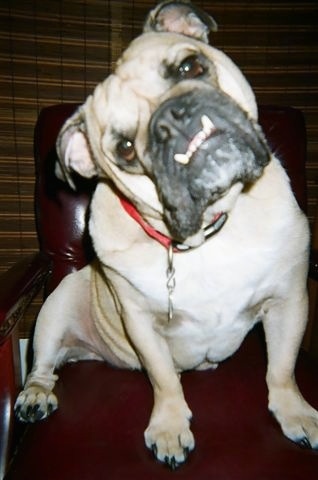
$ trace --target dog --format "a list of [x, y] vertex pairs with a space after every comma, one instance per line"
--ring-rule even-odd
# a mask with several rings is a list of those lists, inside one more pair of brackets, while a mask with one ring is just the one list
[[146, 370], [153, 388], [154, 403], [150, 421], [144, 435], [146, 445], [159, 460], [175, 468], [184, 462], [196, 443], [190, 428], [191, 413], [181, 388], [180, 373], [185, 370], [214, 368], [238, 349], [249, 331], [259, 322], [263, 323], [268, 353], [267, 383], [269, 394], [268, 405], [288, 439], [318, 449], [318, 414], [302, 397], [295, 382], [294, 367], [307, 319], [307, 301], [306, 284], [309, 236], [308, 224], [292, 193], [287, 175], [276, 156], [271, 152], [258, 122], [256, 102], [251, 87], [237, 66], [222, 52], [208, 44], [208, 34], [217, 28], [214, 19], [184, 0], [163, 2], [150, 12], [145, 22], [143, 33], [130, 44], [119, 60], [113, 74], [100, 84], [61, 129], [57, 142], [58, 162], [56, 174], [75, 188], [73, 172], [88, 178], [97, 176], [98, 180], [90, 208], [89, 229], [97, 258], [82, 270], [69, 274], [46, 300], [38, 317], [34, 338], [34, 365], [16, 402], [15, 410], [19, 420], [32, 422], [46, 417], [58, 407], [58, 401], [52, 390], [58, 377], [54, 371], [65, 362], [86, 359], [107, 361], [118, 367]]

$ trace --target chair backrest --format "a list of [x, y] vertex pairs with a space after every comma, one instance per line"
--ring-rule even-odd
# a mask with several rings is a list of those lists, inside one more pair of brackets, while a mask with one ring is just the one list
[[59, 104], [42, 109], [36, 124], [34, 134], [34, 146], [36, 181], [35, 186], [35, 208], [36, 224], [40, 249], [52, 257], [52, 272], [47, 287], [47, 293], [53, 290], [65, 275], [81, 268], [89, 262], [93, 254], [87, 228], [87, 222], [88, 208], [92, 192], [96, 182], [78, 181], [78, 188], [75, 192], [65, 183], [55, 177], [55, 164], [57, 160], [57, 155], [55, 145], [58, 133], [63, 124], [79, 105], [75, 104]]
[[[87, 229], [88, 208], [92, 192], [95, 186], [95, 181], [78, 180], [78, 190], [74, 192], [67, 185], [56, 178], [54, 172], [54, 166], [57, 158], [55, 144], [58, 133], [65, 120], [71, 115], [78, 105], [74, 104], [60, 104], [45, 108], [41, 111], [35, 128], [34, 145], [36, 172], [35, 204], [36, 220], [40, 249], [49, 254], [52, 259], [52, 274], [48, 287], [48, 291], [54, 289], [63, 277], [67, 274], [86, 265], [94, 256]], [[299, 110], [289, 107], [259, 106], [260, 121], [271, 148], [280, 158], [290, 177], [293, 190], [302, 209], [306, 212], [306, 186], [305, 171], [306, 149], [306, 133], [303, 115]]]

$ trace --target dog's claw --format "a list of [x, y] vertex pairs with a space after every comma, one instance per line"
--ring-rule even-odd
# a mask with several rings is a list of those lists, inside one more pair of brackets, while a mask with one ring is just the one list
[[165, 464], [167, 464], [173, 471], [176, 470], [179, 465], [174, 456], [170, 458], [167, 455], [164, 460]]
[[311, 449], [312, 447], [310, 442], [307, 437], [303, 437], [303, 438], [297, 441], [297, 442], [302, 448]]
[[155, 444], [154, 443], [151, 447], [153, 453], [156, 458], [157, 456], [157, 445]]
[[14, 409], [15, 415], [19, 418], [21, 418], [21, 414], [20, 416], [21, 410], [21, 406], [16, 406]]
[[30, 420], [28, 421], [33, 421], [34, 417], [34, 413], [36, 412], [38, 406], [29, 405], [26, 410], [26, 412], [25, 417]]
[[53, 404], [51, 403], [49, 403], [47, 409], [47, 414], [50, 415], [51, 415], [51, 414], [55, 409]]
[[172, 457], [170, 460], [170, 467], [173, 471], [174, 470], [178, 467], [178, 463], [176, 462], [175, 457]]
[[185, 461], [188, 457], [190, 452], [190, 449], [187, 447], [183, 449], [184, 455], [184, 459]]
[[24, 415], [25, 420], [33, 423], [37, 421], [42, 419], [43, 415], [43, 413], [41, 409], [40, 410], [40, 405], [36, 404], [32, 406], [31, 405], [27, 408], [25, 416]]

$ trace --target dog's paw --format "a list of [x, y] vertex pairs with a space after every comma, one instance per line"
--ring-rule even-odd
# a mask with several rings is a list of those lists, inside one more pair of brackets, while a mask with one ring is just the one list
[[58, 408], [58, 402], [56, 396], [49, 390], [45, 389], [40, 386], [30, 386], [21, 392], [17, 398], [14, 409], [15, 409], [15, 413], [18, 419], [23, 422], [29, 422], [33, 423], [43, 419], [50, 415], [55, 410]]
[[290, 396], [286, 396], [284, 400], [277, 403], [275, 406], [270, 404], [269, 408], [279, 423], [285, 436], [294, 442], [304, 447], [315, 449], [318, 449], [318, 412], [313, 408], [300, 396], [292, 398]]
[[190, 424], [191, 412], [187, 408], [187, 414], [183, 415], [179, 412], [175, 412], [175, 415], [164, 416], [161, 411], [161, 415], [152, 415], [152, 417], [149, 425], [145, 432], [145, 442], [148, 448], [152, 450], [155, 456], [158, 460], [167, 464], [173, 470], [186, 461], [187, 458], [190, 451], [194, 449], [195, 443], [193, 435], [190, 429]]
[[318, 449], [318, 414], [316, 411], [315, 414], [306, 413], [294, 415], [289, 415], [285, 416], [274, 414], [280, 424], [283, 432], [289, 439], [302, 446], [314, 449]]

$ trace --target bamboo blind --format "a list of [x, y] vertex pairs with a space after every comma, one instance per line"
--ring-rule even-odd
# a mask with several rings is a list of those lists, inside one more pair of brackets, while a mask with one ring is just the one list
[[[33, 154], [33, 129], [39, 110], [44, 106], [61, 102], [83, 102], [97, 82], [101, 81], [110, 71], [119, 54], [132, 38], [138, 34], [147, 11], [156, 3], [150, 0], [120, 1], [116, 0], [8, 0], [0, 2], [0, 56], [1, 60], [0, 81], [0, 97], [1, 101], [0, 122], [1, 149], [0, 162], [0, 271], [4, 271], [20, 257], [37, 250], [33, 200], [34, 177]], [[219, 31], [212, 36], [212, 43], [229, 54], [242, 69], [255, 90], [259, 103], [296, 106], [302, 109], [306, 117], [308, 132], [308, 214], [312, 222], [318, 195], [317, 181], [318, 175], [317, 142], [318, 124], [317, 65], [318, 61], [317, 20], [317, 1], [256, 0], [242, 1], [197, 1], [197, 4], [212, 14], [219, 24]]]

